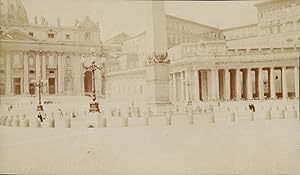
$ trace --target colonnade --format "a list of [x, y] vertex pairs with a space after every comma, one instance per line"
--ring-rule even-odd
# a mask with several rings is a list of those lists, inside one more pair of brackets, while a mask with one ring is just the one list
[[189, 73], [186, 68], [186, 70], [170, 73], [170, 97], [172, 102], [185, 102], [189, 100], [198, 101], [223, 100], [242, 100], [240, 99], [249, 100], [256, 99], [260, 100], [265, 99], [274, 99], [281, 98], [285, 99], [290, 98], [299, 98], [299, 66], [272, 66], [266, 67], [260, 66], [262, 67], [232, 68], [227, 67], [223, 68], [195, 69]]

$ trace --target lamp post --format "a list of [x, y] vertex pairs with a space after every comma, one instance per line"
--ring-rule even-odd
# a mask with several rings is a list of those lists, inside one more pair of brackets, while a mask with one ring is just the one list
[[37, 106], [37, 111], [43, 111], [43, 107], [41, 103], [41, 87], [42, 87], [47, 85], [47, 81], [45, 80], [41, 80], [40, 77], [39, 75], [37, 80], [33, 80], [30, 82], [35, 83], [35, 86], [38, 87], [38, 98], [39, 102]]
[[[95, 72], [96, 70], [100, 70], [104, 69], [104, 65], [101, 59], [100, 60], [99, 59], [100, 63], [99, 65], [96, 65], [97, 58], [96, 54], [96, 50], [93, 48], [91, 48], [91, 56], [83, 56], [80, 61], [80, 62], [85, 70], [93, 72], [92, 73], [92, 91], [91, 95], [92, 101], [90, 104], [90, 107], [89, 112], [95, 113], [93, 112], [99, 112], [100, 114], [99, 104], [100, 103], [96, 102], [95, 79]], [[101, 54], [101, 58], [103, 58], [102, 56]]]

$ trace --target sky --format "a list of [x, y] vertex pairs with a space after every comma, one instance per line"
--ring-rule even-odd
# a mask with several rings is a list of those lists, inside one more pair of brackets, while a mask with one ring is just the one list
[[[145, 30], [145, 18], [144, 1], [105, 0], [23, 0], [23, 4], [26, 9], [30, 22], [33, 23], [33, 17], [37, 15], [39, 22], [42, 15], [44, 16], [50, 25], [56, 25], [56, 20], [59, 15], [62, 26], [68, 26], [73, 25], [75, 19], [82, 19], [86, 16], [90, 16], [93, 21], [98, 21], [101, 29], [101, 37], [104, 41], [122, 32], [126, 33], [133, 36]], [[195, 1], [165, 1], [165, 12], [168, 14], [191, 20], [200, 23], [223, 29], [238, 26], [256, 23], [257, 19], [256, 9], [254, 4], [259, 3], [259, 1]]]

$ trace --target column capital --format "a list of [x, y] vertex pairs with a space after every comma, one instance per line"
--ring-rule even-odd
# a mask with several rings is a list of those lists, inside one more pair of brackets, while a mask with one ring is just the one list
[[35, 54], [41, 56], [42, 55], [42, 51], [41, 50], [37, 50], [36, 52], [35, 50]]
[[28, 55], [28, 51], [27, 50], [23, 50], [22, 52], [24, 56], [27, 55]]

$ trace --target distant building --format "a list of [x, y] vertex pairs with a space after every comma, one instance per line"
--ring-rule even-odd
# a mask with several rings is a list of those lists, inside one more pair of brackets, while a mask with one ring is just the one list
[[[299, 79], [300, 23], [300, 3], [296, 0], [273, 0], [259, 3], [255, 5], [257, 7], [258, 23], [235, 27], [221, 30], [219, 29], [168, 15], [166, 17], [168, 52], [168, 57], [171, 59], [169, 76], [170, 82], [170, 99], [173, 104], [181, 103], [186, 105], [189, 100], [197, 103], [201, 101], [269, 99], [288, 98], [299, 98]], [[123, 41], [122, 46], [122, 51], [111, 66], [107, 64], [107, 70], [106, 75], [108, 91], [107, 98], [116, 99], [120, 99], [145, 100], [146, 93], [145, 88], [146, 69], [144, 65], [147, 60], [145, 41], [145, 31], [133, 37]]]

